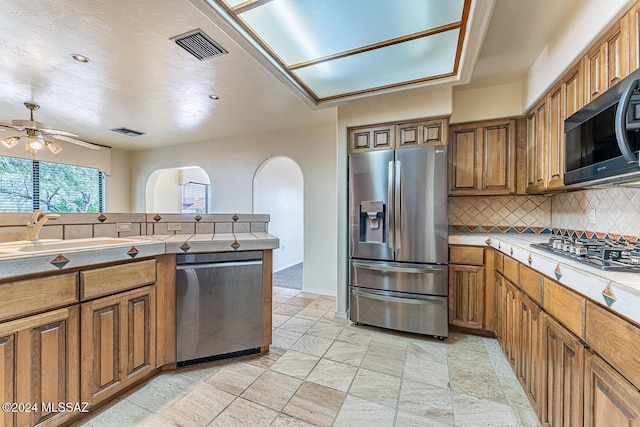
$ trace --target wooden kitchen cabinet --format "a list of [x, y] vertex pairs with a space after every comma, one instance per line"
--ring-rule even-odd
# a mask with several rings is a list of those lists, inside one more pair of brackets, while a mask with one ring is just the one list
[[416, 122], [402, 123], [395, 126], [396, 130], [396, 144], [395, 148], [401, 149], [423, 145], [446, 145], [448, 142], [447, 138], [448, 132], [448, 118], [437, 118]]
[[640, 391], [603, 360], [590, 352], [586, 352], [584, 375], [584, 427], [640, 426]]
[[48, 425], [58, 425], [66, 421], [73, 413], [43, 410], [42, 403], [55, 405], [59, 402], [80, 402], [79, 389], [79, 351], [78, 347], [79, 329], [78, 307], [76, 306], [56, 310], [0, 324], [0, 370], [2, 378], [0, 392], [4, 402], [32, 404], [36, 405], [35, 410], [30, 411], [2, 412], [2, 426], [18, 426], [35, 425], [41, 423]]
[[453, 325], [474, 329], [484, 329], [484, 318], [485, 314], [484, 309], [485, 304], [484, 291], [484, 267], [460, 265], [449, 265], [449, 323]]
[[349, 147], [348, 152], [353, 153], [386, 149], [393, 149], [395, 145], [395, 125], [378, 125], [380, 126], [375, 126], [352, 128], [348, 129], [348, 139]]
[[501, 339], [500, 343], [504, 353], [515, 372], [518, 372], [517, 366], [517, 362], [519, 347], [519, 297], [517, 287], [503, 277], [500, 286], [500, 291], [497, 304], [501, 307], [499, 309], [500, 317]]
[[639, 68], [640, 68], [640, 2], [635, 2], [633, 6], [632, 6], [623, 20], [624, 21], [625, 18], [629, 29], [629, 71], [631, 72]]
[[547, 98], [549, 120], [548, 125], [549, 130], [548, 137], [548, 148], [546, 154], [547, 166], [545, 169], [547, 175], [545, 181], [547, 189], [559, 188], [564, 186], [564, 120], [563, 107], [565, 102], [564, 97], [563, 85], [561, 84], [553, 88]]
[[517, 359], [517, 375], [537, 415], [541, 416], [544, 403], [545, 381], [544, 334], [544, 315], [541, 307], [521, 292], [518, 299], [519, 309], [518, 317], [519, 327], [519, 341]]
[[512, 119], [490, 121], [461, 124], [450, 126], [449, 179], [449, 194], [453, 196], [458, 195], [503, 195], [516, 193], [516, 120]]
[[547, 188], [546, 173], [546, 159], [548, 135], [547, 132], [547, 104], [545, 98], [527, 115], [526, 121], [527, 125], [526, 158], [526, 189], [527, 193], [541, 193]]
[[81, 399], [92, 404], [101, 401], [148, 374], [155, 368], [156, 337], [155, 333], [156, 311], [156, 286], [147, 286], [137, 289], [101, 298], [81, 304]]
[[584, 95], [585, 103], [589, 103], [607, 90], [612, 87], [629, 74], [629, 33], [628, 18], [626, 15], [622, 20], [617, 23], [589, 50], [585, 56], [585, 78]]
[[545, 400], [542, 410], [542, 425], [554, 427], [583, 426], [583, 418], [584, 345], [564, 327], [546, 314], [544, 320], [544, 363], [546, 367], [546, 385]]

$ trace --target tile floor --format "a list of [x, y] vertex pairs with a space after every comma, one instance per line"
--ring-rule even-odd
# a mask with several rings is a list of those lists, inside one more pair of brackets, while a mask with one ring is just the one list
[[335, 298], [304, 293], [294, 289], [273, 288], [273, 344], [269, 353], [210, 363], [159, 375], [126, 397], [84, 422], [84, 426], [346, 426], [539, 426], [536, 416], [496, 340], [453, 332], [445, 342], [429, 338], [353, 325], [350, 321], [334, 318]]

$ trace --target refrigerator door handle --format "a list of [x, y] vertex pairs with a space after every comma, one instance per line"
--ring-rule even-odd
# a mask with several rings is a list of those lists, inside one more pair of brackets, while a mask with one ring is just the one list
[[390, 208], [393, 199], [394, 161], [389, 161], [388, 166], [387, 200], [386, 224], [387, 228], [387, 240], [389, 248], [393, 251], [395, 242], [395, 233], [393, 209]]
[[419, 298], [403, 297], [392, 296], [391, 294], [385, 292], [367, 291], [366, 292], [351, 288], [352, 294], [368, 298], [392, 302], [399, 302], [405, 304], [440, 304], [446, 303], [446, 298], [440, 297], [431, 297], [421, 294]]
[[397, 240], [395, 246], [395, 250], [399, 251], [401, 248], [402, 230], [402, 218], [401, 195], [401, 161], [397, 160], [395, 167], [395, 174], [394, 209], [394, 220], [395, 228], [394, 232]]
[[353, 261], [353, 267], [358, 268], [386, 272], [397, 272], [417, 274], [435, 274], [442, 273], [446, 271], [446, 267], [442, 268], [438, 267], [416, 266], [406, 267], [400, 266], [396, 266], [373, 263], [368, 263], [360, 261]]

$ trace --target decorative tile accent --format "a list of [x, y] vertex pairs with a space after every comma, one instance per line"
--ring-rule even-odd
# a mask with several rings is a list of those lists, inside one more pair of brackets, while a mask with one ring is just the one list
[[153, 218], [157, 223], [159, 221], [163, 218], [158, 214], [156, 214]]
[[448, 202], [448, 224], [460, 224], [464, 225], [475, 224], [480, 224], [484, 227], [508, 227], [537, 228], [551, 228], [551, 198], [542, 196], [491, 196], [487, 197], [449, 197]]
[[510, 247], [510, 254], [512, 257], [514, 252], [513, 247]]
[[198, 215], [197, 214], [194, 218], [196, 222], [200, 222], [202, 220], [202, 216]]
[[138, 255], [139, 251], [133, 245], [127, 253], [131, 258], [135, 258]]
[[602, 295], [607, 306], [610, 307], [617, 301], [617, 298], [613, 292], [612, 288], [610, 283], [609, 283], [602, 292]]
[[532, 257], [531, 253], [530, 253], [527, 259], [528, 261], [529, 266], [531, 266], [533, 261], [533, 257]]
[[557, 265], [554, 271], [555, 277], [556, 275], [557, 280], [560, 280], [562, 276], [562, 273], [560, 268], [560, 264], [557, 264]]
[[184, 242], [179, 248], [184, 252], [186, 253], [191, 247], [187, 242]]
[[235, 223], [239, 218], [239, 216], [235, 214], [232, 216], [232, 219]]
[[97, 220], [102, 223], [107, 220], [107, 216], [102, 213], [97, 217]]
[[65, 255], [60, 254], [50, 262], [52, 264], [61, 270], [70, 260], [64, 256]]
[[486, 243], [489, 247], [491, 244], [491, 238], [487, 238], [485, 241], [485, 245]]
[[235, 250], [236, 250], [240, 247], [240, 243], [236, 240], [234, 240], [234, 241], [231, 245], [231, 247]]

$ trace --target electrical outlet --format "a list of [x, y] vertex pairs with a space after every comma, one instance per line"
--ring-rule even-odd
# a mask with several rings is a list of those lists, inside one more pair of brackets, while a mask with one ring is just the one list
[[182, 229], [182, 224], [180, 223], [167, 223], [167, 227], [168, 231], [181, 231]]
[[588, 220], [590, 224], [595, 224], [596, 222], [596, 210], [594, 209], [589, 209], [588, 214]]
[[119, 232], [128, 232], [132, 231], [132, 224], [130, 223], [116, 223], [116, 231]]

